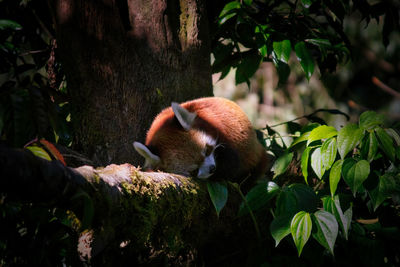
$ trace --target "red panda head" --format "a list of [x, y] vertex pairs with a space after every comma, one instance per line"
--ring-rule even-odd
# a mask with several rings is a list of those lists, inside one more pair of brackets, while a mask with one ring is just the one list
[[171, 108], [166, 109], [157, 116], [149, 130], [146, 141], [146, 146], [138, 142], [134, 142], [134, 146], [138, 153], [145, 158], [145, 163], [144, 167], [149, 169], [158, 170], [206, 179], [212, 175], [216, 169], [216, 164], [214, 151], [217, 145], [217, 141], [215, 137], [197, 127], [193, 127], [195, 123], [197, 116], [196, 112], [191, 112], [176, 103], [172, 103]]

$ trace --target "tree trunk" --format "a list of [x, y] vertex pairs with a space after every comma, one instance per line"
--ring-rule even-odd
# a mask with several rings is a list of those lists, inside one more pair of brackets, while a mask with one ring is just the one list
[[86, 154], [97, 165], [128, 162], [137, 164], [142, 161], [132, 147], [133, 140], [144, 141], [146, 131], [155, 115], [163, 108], [170, 105], [171, 101], [182, 101], [212, 94], [210, 60], [210, 46], [208, 38], [208, 24], [205, 12], [205, 1], [183, 0], [128, 0], [52, 0], [51, 4], [55, 14], [58, 50], [67, 79], [75, 134], [74, 149]]

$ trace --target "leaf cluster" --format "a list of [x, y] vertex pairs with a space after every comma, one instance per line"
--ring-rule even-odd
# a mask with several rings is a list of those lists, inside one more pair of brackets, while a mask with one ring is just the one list
[[368, 24], [372, 18], [377, 20], [384, 14], [383, 41], [387, 46], [389, 34], [399, 28], [398, 12], [393, 10], [392, 3], [381, 1], [371, 4], [367, 1], [351, 1], [347, 0], [333, 1], [319, 1], [311, 0], [293, 1], [289, 0], [257, 1], [250, 0], [248, 1], [231, 1], [224, 6], [218, 16], [217, 29], [214, 35], [213, 49], [214, 61], [212, 67], [214, 73], [221, 73], [220, 79], [224, 78], [232, 68], [236, 70], [235, 80], [237, 85], [246, 81], [249, 85], [249, 80], [257, 70], [261, 62], [267, 61], [273, 62], [278, 73], [280, 83], [286, 82], [291, 70], [290, 66], [291, 54], [295, 54], [295, 58], [300, 64], [306, 78], [310, 79], [317, 65], [321, 73], [335, 71], [337, 66], [350, 58], [351, 44], [344, 30], [344, 21], [347, 15], [357, 11], [362, 14], [362, 20]]

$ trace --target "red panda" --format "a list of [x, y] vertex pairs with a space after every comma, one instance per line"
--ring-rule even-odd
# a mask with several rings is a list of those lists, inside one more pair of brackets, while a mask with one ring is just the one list
[[196, 177], [202, 179], [215, 178], [235, 181], [248, 175], [261, 176], [266, 172], [268, 165], [268, 157], [264, 148], [257, 139], [256, 134], [248, 118], [237, 104], [227, 99], [216, 97], [207, 97], [185, 102], [181, 104], [174, 103], [157, 115], [147, 133], [145, 145], [134, 141], [134, 147], [145, 159], [145, 168]]

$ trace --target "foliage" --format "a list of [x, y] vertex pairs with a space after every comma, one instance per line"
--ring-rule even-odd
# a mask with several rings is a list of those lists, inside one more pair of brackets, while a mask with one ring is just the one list
[[[12, 146], [21, 147], [32, 139], [42, 138], [65, 145], [70, 145], [72, 139], [69, 128], [69, 107], [66, 95], [66, 84], [61, 73], [60, 64], [55, 61], [56, 42], [52, 38], [51, 32], [37, 15], [36, 11], [44, 6], [35, 4], [20, 5], [19, 1], [5, 1], [0, 4], [2, 10], [0, 20], [0, 60], [2, 64], [0, 70], [0, 132], [1, 140]], [[4, 19], [5, 16], [20, 18], [18, 20]]]
[[[311, 239], [315, 240], [333, 256], [336, 251], [340, 251], [339, 256], [343, 256], [343, 250], [348, 249], [350, 243], [364, 248], [366, 254], [375, 254], [374, 260], [367, 265], [376, 265], [385, 261], [392, 265], [398, 264], [398, 252], [390, 252], [389, 246], [397, 247], [400, 240], [400, 218], [398, 211], [400, 204], [400, 147], [400, 139], [396, 129], [384, 127], [384, 117], [374, 112], [368, 111], [361, 115], [358, 123], [350, 123], [338, 130], [330, 126], [313, 123], [305, 126], [299, 131], [294, 133], [296, 137], [289, 147], [281, 146], [282, 152], [274, 164], [274, 181], [256, 186], [245, 196], [248, 209], [253, 213], [268, 208], [273, 216], [269, 226], [270, 232], [277, 246], [291, 235], [300, 258]], [[299, 159], [304, 182], [287, 180], [290, 158]], [[378, 253], [372, 245], [367, 251], [366, 243], [384, 244], [385, 248]], [[276, 145], [278, 136], [267, 136], [267, 143]], [[247, 213], [242, 204], [239, 215]], [[258, 219], [265, 217], [267, 213], [261, 213]], [[382, 234], [392, 232], [392, 236]]]
[[331, 1], [312, 1], [308, 0], [296, 1], [285, 0], [263, 1], [233, 1], [226, 4], [220, 13], [214, 38], [213, 54], [215, 59], [213, 63], [213, 73], [221, 73], [220, 80], [227, 76], [231, 68], [236, 69], [236, 84], [249, 81], [258, 68], [261, 62], [270, 61], [274, 63], [281, 83], [286, 81], [290, 72], [290, 56], [293, 51], [302, 68], [307, 80], [311, 77], [317, 66], [322, 73], [335, 71], [338, 64], [345, 62], [349, 59], [351, 48], [350, 41], [344, 31], [344, 21], [347, 16], [355, 12], [361, 13], [363, 22], [369, 23], [372, 18], [378, 21], [380, 15], [385, 15], [382, 34], [384, 43], [387, 47], [389, 41], [388, 36], [399, 27], [399, 13], [394, 11], [398, 8], [395, 3], [384, 1], [375, 1], [371, 4], [367, 1], [359, 1], [341, 0], [337, 2]]

